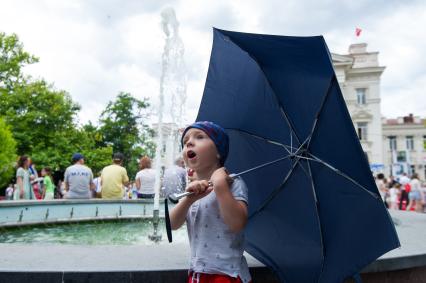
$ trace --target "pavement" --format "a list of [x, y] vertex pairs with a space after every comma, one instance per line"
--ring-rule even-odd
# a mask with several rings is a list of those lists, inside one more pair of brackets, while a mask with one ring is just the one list
[[[187, 243], [173, 244], [129, 245], [95, 245], [91, 246], [77, 245], [50, 245], [0, 244], [0, 272], [31, 271], [43, 272], [48, 271], [76, 272], [131, 271], [187, 270], [189, 263], [189, 247]], [[373, 272], [386, 271], [421, 266], [426, 266], [426, 214], [401, 211], [391, 211], [401, 243], [402, 247], [386, 254], [366, 268], [363, 272]], [[250, 267], [262, 267], [263, 265], [246, 253], [247, 260]]]

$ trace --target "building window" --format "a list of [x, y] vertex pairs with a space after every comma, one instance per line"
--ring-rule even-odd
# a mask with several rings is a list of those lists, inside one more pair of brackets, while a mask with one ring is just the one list
[[411, 169], [409, 173], [410, 173], [410, 175], [414, 174], [415, 172], [416, 174], [415, 165], [410, 165], [410, 169]]
[[397, 156], [397, 162], [407, 162], [407, 152], [405, 151], [398, 151]]
[[357, 125], [357, 130], [358, 136], [360, 140], [367, 140], [367, 123], [365, 122], [358, 122]]
[[388, 137], [389, 141], [389, 146], [391, 151], [396, 150], [397, 150], [397, 143], [396, 136], [390, 136]]
[[356, 91], [357, 97], [357, 101], [358, 105], [365, 105], [366, 103], [366, 89], [364, 88], [357, 88]]
[[409, 150], [414, 150], [414, 140], [413, 136], [406, 136], [406, 149]]

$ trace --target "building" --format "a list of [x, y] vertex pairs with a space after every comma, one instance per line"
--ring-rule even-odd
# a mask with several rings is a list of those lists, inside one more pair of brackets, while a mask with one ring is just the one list
[[385, 67], [379, 65], [378, 58], [378, 52], [367, 52], [367, 43], [351, 44], [349, 50], [349, 54], [344, 55], [332, 54], [332, 60], [336, 75], [355, 128], [360, 139], [361, 144], [370, 164], [383, 165], [382, 123], [380, 105], [380, 79]]
[[409, 113], [409, 116], [399, 117], [396, 119], [389, 119], [383, 118], [383, 141], [384, 171], [386, 174], [399, 175], [402, 171], [411, 174], [415, 172], [419, 174], [420, 179], [425, 180], [426, 174], [426, 119], [422, 119]]
[[332, 54], [333, 64], [338, 81], [363, 149], [373, 171], [382, 172], [388, 175], [398, 175], [404, 172], [410, 174], [416, 171], [421, 179], [426, 179], [426, 121], [412, 115], [395, 119], [386, 119], [381, 116], [380, 79], [385, 67], [378, 64], [378, 52], [367, 52], [367, 43], [351, 44], [347, 55]]

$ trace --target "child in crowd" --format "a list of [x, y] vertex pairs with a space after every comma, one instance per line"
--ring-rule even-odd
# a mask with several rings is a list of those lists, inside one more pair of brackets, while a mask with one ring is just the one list
[[53, 182], [52, 174], [51, 173], [51, 169], [48, 167], [44, 167], [46, 168], [43, 168], [41, 173], [43, 177], [43, 186], [42, 199], [46, 200], [50, 200], [54, 199], [54, 194], [55, 188]]
[[389, 190], [389, 209], [393, 209], [397, 210], [398, 208], [398, 202], [400, 193], [400, 189], [401, 185], [399, 183], [395, 183]]
[[211, 122], [196, 122], [187, 127], [182, 134], [183, 157], [186, 165], [194, 172], [195, 179], [187, 185], [186, 190], [194, 193], [180, 201], [171, 212], [170, 218], [172, 229], [176, 230], [186, 222], [191, 250], [191, 256], [188, 282], [195, 282], [199, 283], [208, 282], [250, 282], [251, 280], [246, 260], [243, 255], [244, 247], [244, 239], [243, 230], [247, 222], [248, 210], [248, 189], [241, 178], [237, 178], [233, 181], [229, 178], [228, 174], [223, 166], [227, 157], [229, 149], [229, 138], [223, 128]]
[[14, 188], [14, 184], [9, 184], [9, 185], [5, 192], [6, 200], [13, 200]]

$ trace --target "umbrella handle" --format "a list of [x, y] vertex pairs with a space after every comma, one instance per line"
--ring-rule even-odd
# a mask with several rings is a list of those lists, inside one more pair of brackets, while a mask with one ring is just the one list
[[170, 219], [168, 207], [168, 202], [167, 197], [164, 201], [165, 209], [165, 220], [167, 236], [169, 243], [173, 242], [172, 241], [172, 232]]
[[[282, 157], [276, 160], [271, 161], [257, 166], [239, 173], [235, 174], [235, 173], [227, 175], [233, 180], [239, 176], [250, 172], [259, 169], [276, 163], [283, 160], [291, 157], [295, 155], [287, 155], [289, 156]], [[193, 194], [193, 192], [185, 192], [181, 193], [177, 193], [171, 194], [167, 197], [171, 202], [175, 204], [178, 203], [179, 199], [180, 199], [189, 195]], [[214, 185], [210, 182], [209, 183], [209, 187], [210, 186]]]
[[[180, 199], [187, 196], [192, 195], [195, 193], [193, 192], [187, 191], [182, 193], [178, 193], [170, 194], [168, 197], [168, 198], [171, 202], [175, 204], [179, 202]], [[210, 180], [208, 183], [209, 187], [213, 186], [213, 184]]]

